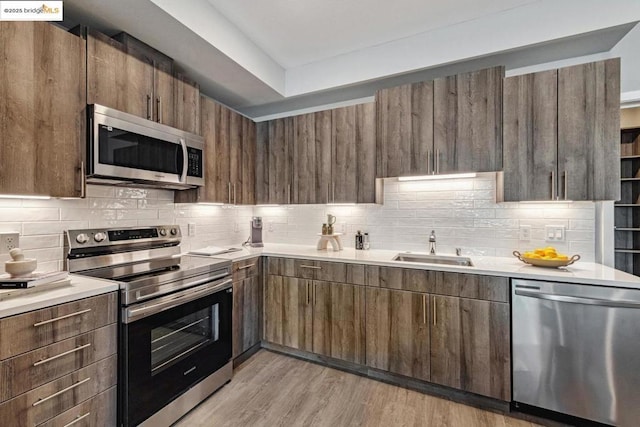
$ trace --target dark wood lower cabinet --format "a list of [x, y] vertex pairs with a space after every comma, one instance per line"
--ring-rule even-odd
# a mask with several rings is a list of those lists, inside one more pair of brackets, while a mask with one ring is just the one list
[[[265, 286], [265, 340], [271, 343], [412, 378], [505, 401], [510, 401], [510, 318], [509, 303], [504, 301], [503, 291], [509, 285], [500, 277], [453, 274], [434, 282], [442, 282], [439, 286], [432, 286], [433, 293], [419, 292], [399, 289], [406, 283], [386, 283], [389, 287], [362, 286], [303, 278], [272, 275], [268, 276]], [[411, 278], [410, 269], [396, 269], [407, 273], [397, 277]], [[428, 273], [420, 270], [411, 270], [415, 272]]]
[[375, 368], [427, 381], [430, 381], [430, 330], [429, 325], [430, 317], [429, 294], [384, 289], [368, 288], [366, 292], [366, 364]]
[[232, 353], [233, 359], [260, 342], [261, 334], [262, 292], [261, 278], [258, 276], [254, 276], [233, 282], [233, 351]]
[[431, 382], [503, 400], [511, 400], [510, 384], [510, 337], [509, 304], [453, 297], [432, 296], [433, 308], [431, 351]]

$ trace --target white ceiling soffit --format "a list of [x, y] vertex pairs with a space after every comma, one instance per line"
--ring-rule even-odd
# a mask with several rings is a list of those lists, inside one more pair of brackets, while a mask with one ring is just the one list
[[[416, 73], [450, 75], [449, 70], [462, 69], [499, 59], [509, 68], [529, 66], [543, 62], [610, 50], [630, 28], [623, 25], [640, 19], [640, 0], [602, 0], [456, 0], [433, 2], [410, 0], [391, 2], [364, 0], [343, 5], [336, 1], [284, 0], [225, 1], [219, 0], [65, 0], [65, 24], [86, 23], [100, 30], [125, 31], [172, 57], [189, 75], [200, 83], [202, 92], [252, 117], [283, 111], [292, 103], [315, 104], [343, 101], [345, 97], [360, 98], [373, 95], [375, 88], [390, 82], [416, 78]], [[265, 20], [261, 30], [242, 29], [255, 19]], [[325, 33], [326, 45], [317, 41]], [[277, 61], [288, 64], [302, 64], [287, 68]], [[469, 6], [463, 14], [455, 8]], [[298, 22], [295, 16], [304, 16], [303, 23]], [[257, 31], [273, 31], [262, 36]], [[339, 20], [334, 16], [335, 10], [340, 12]], [[378, 8], [366, 8], [370, 3]], [[293, 39], [287, 45], [285, 38]]]

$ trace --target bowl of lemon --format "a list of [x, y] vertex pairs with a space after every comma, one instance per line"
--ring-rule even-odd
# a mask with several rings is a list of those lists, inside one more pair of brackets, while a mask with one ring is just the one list
[[566, 267], [574, 263], [580, 259], [580, 255], [574, 255], [570, 257], [564, 254], [557, 253], [556, 249], [550, 246], [543, 248], [537, 248], [532, 251], [521, 253], [518, 251], [514, 251], [513, 255], [523, 262], [534, 266], [552, 268]]

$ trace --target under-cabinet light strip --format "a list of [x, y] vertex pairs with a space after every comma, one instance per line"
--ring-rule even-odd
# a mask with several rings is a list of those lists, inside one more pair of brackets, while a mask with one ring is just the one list
[[398, 177], [398, 181], [412, 181], [433, 180], [453, 179], [468, 178], [474, 178], [478, 175], [475, 173], [461, 173], [459, 174], [438, 174], [419, 176], [406, 176]]

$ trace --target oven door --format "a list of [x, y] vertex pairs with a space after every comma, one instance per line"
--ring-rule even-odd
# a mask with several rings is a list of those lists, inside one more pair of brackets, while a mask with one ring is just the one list
[[231, 279], [216, 281], [130, 307], [123, 310], [121, 366], [123, 391], [122, 396], [122, 421], [124, 426], [138, 425], [199, 382], [229, 362], [232, 350], [231, 337], [231, 322], [232, 296]]

